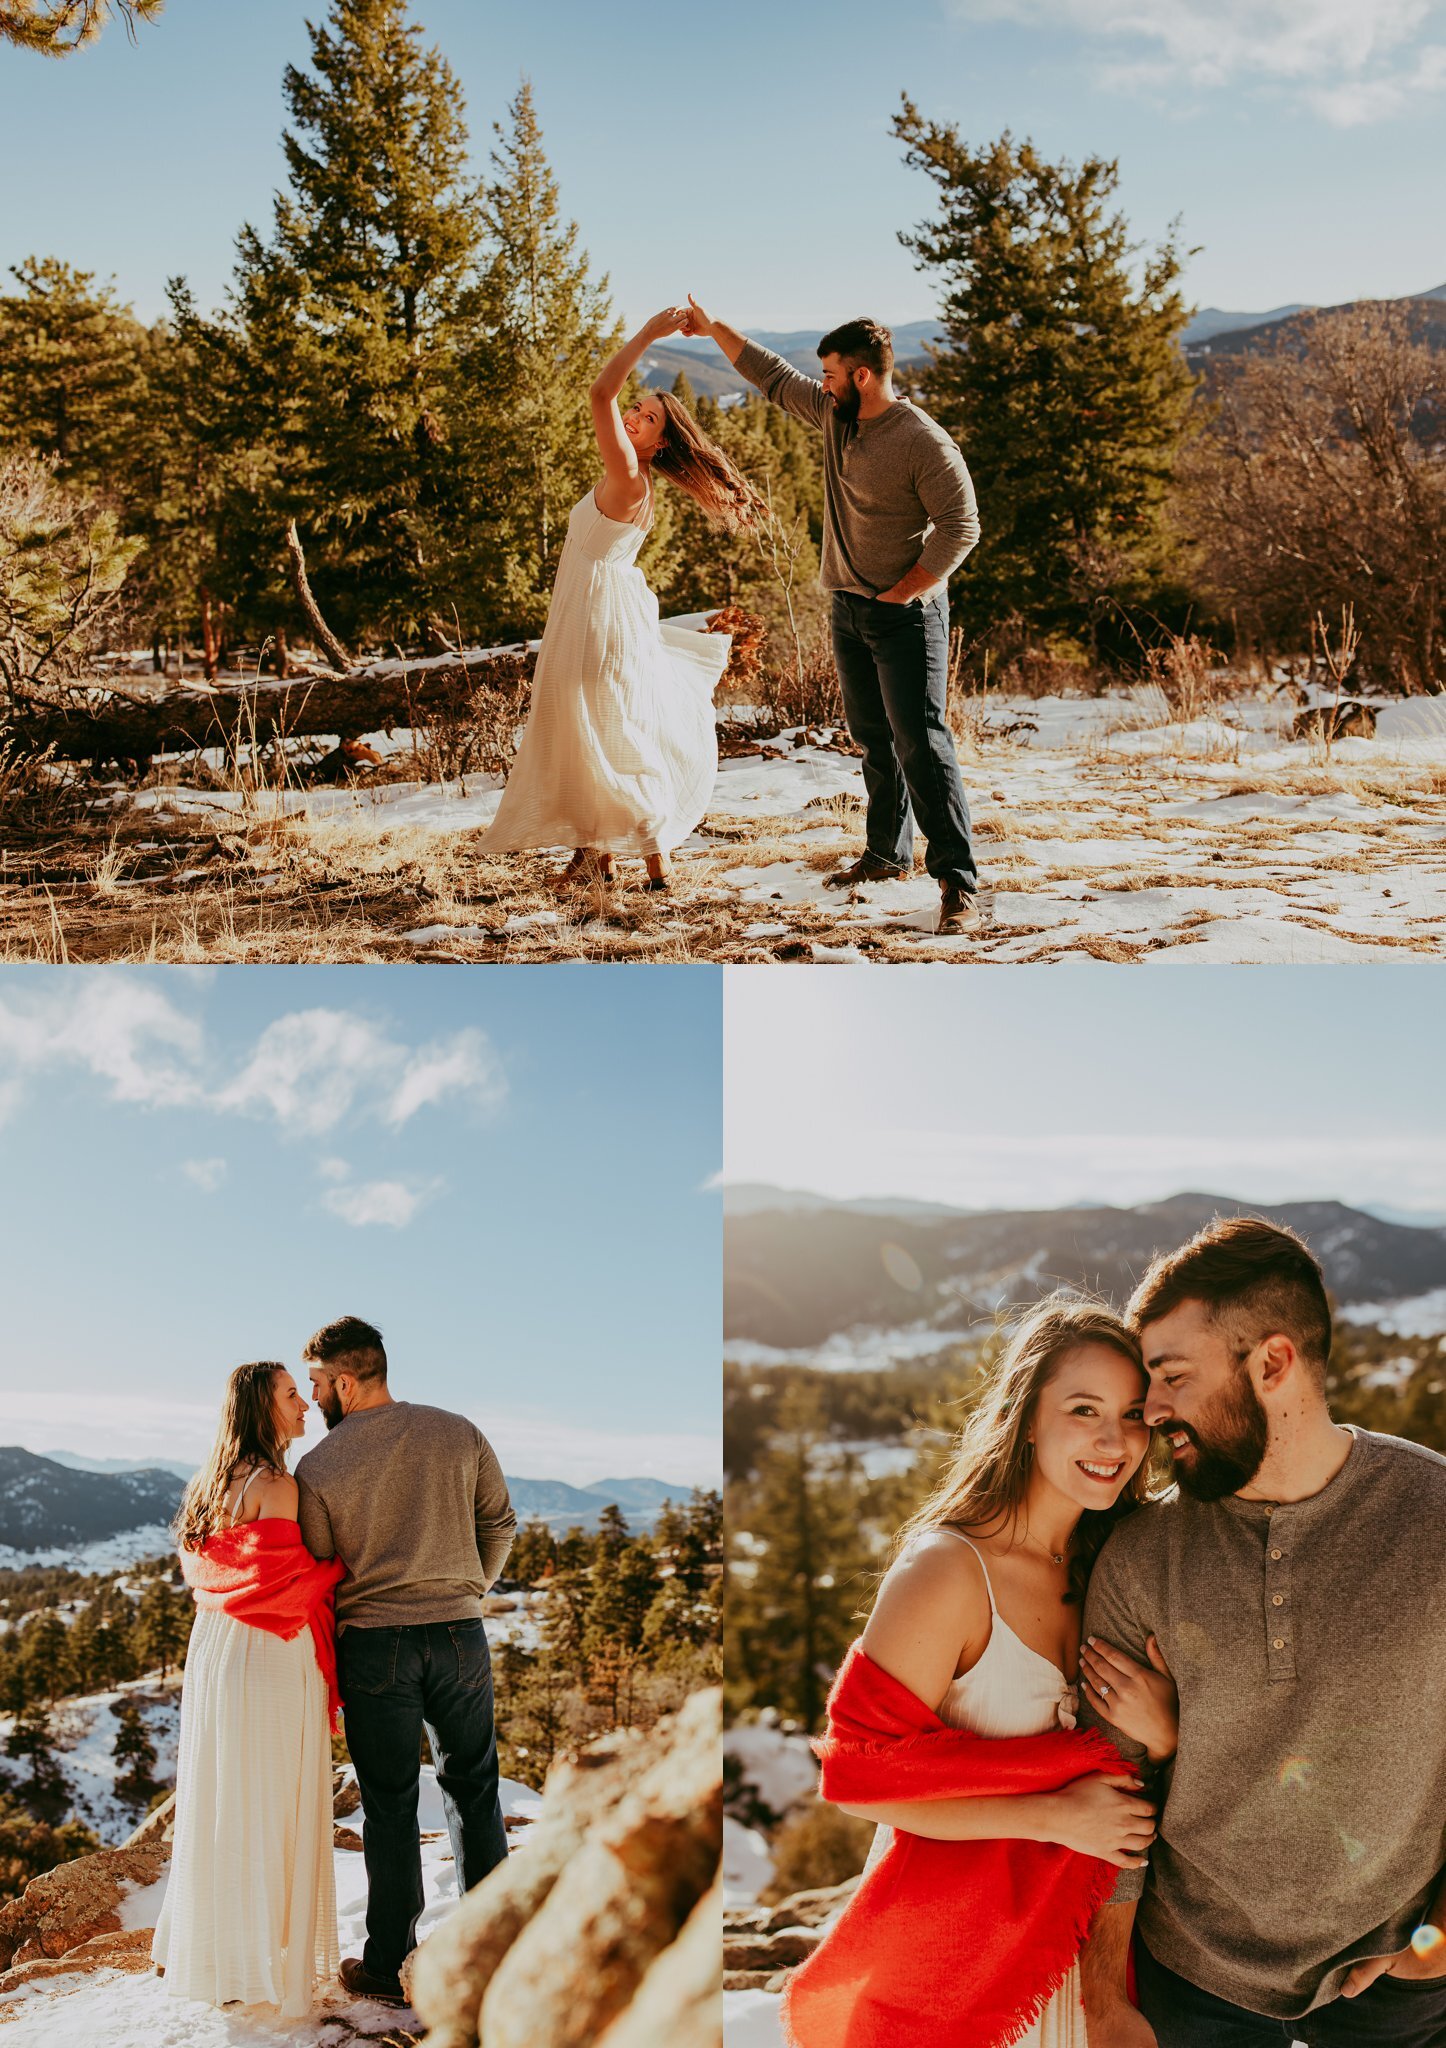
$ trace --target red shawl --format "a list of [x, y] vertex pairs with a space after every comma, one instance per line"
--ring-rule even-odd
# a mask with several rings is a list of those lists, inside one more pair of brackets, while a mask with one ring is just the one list
[[297, 1522], [281, 1518], [266, 1518], [212, 1533], [197, 1551], [180, 1551], [182, 1570], [200, 1608], [223, 1610], [238, 1621], [291, 1641], [309, 1625], [319, 1669], [327, 1683], [331, 1726], [335, 1730], [341, 1703], [338, 1688], [333, 1590], [346, 1570], [339, 1559], [316, 1561], [306, 1549]]
[[[822, 1944], [789, 1981], [784, 2002], [784, 2038], [794, 2048], [1004, 2048], [1020, 2039], [1067, 1977], [1096, 1911], [1114, 1889], [1114, 1866], [1054, 1844], [1022, 1840], [937, 1841], [895, 1830], [891, 1846], [866, 1876]], [[986, 1738], [948, 1726], [854, 1643], [830, 1692], [828, 1734], [816, 1746], [822, 1762], [821, 1797], [849, 1805], [1057, 1790], [1088, 1772], [1121, 1772], [1121, 1758], [1101, 1734], [1063, 1731], [1016, 1738]]]

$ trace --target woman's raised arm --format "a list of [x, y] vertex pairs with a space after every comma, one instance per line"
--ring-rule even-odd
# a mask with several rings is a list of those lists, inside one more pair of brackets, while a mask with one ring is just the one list
[[663, 336], [680, 331], [687, 316], [687, 308], [668, 307], [655, 315], [607, 361], [590, 388], [592, 419], [607, 481], [616, 502], [625, 508], [617, 516], [627, 518], [642, 504], [644, 493], [639, 481], [639, 464], [635, 449], [625, 429], [617, 401], [631, 373], [650, 345]]

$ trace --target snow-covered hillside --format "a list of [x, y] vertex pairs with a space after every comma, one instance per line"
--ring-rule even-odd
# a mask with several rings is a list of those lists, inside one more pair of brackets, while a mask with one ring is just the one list
[[[180, 1694], [179, 1676], [172, 1676], [164, 1685], [153, 1676], [129, 1682], [111, 1691], [64, 1700], [52, 1708], [50, 1721], [55, 1759], [69, 1792], [73, 1816], [95, 1831], [104, 1846], [120, 1845], [143, 1818], [143, 1809], [116, 1796], [115, 1738], [119, 1725], [111, 1707], [126, 1699], [135, 1701], [157, 1754], [153, 1775], [156, 1783], [169, 1786], [175, 1778]], [[24, 1775], [24, 1767], [0, 1757], [0, 1784], [15, 1785]], [[14, 1717], [0, 1714], [0, 1752]]]

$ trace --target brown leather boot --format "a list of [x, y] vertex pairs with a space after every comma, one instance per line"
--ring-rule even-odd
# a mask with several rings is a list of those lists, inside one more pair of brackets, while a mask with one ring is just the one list
[[348, 1957], [341, 1962], [338, 1974], [343, 1987], [355, 1997], [368, 1999], [388, 2005], [403, 2006], [408, 2004], [399, 1980], [375, 1977], [365, 1969], [360, 1959]]
[[862, 883], [903, 880], [904, 871], [881, 860], [871, 853], [865, 852], [861, 857], [845, 868], [825, 878], [825, 886], [831, 888], [846, 888]]
[[980, 922], [981, 916], [977, 896], [953, 879], [945, 879], [941, 884], [941, 913], [936, 935], [946, 935], [962, 933]]

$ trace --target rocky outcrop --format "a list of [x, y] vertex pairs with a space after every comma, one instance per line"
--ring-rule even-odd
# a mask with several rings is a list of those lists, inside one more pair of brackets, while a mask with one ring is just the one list
[[167, 1798], [154, 1808], [128, 1837], [122, 1847], [130, 1848], [151, 1840], [159, 1840], [169, 1844], [173, 1842], [175, 1819], [175, 1792], [171, 1791]]
[[415, 2008], [428, 2025], [427, 2048], [637, 2048], [665, 2042], [672, 2048], [717, 2048], [721, 2040], [721, 1915], [717, 1895], [722, 1829], [721, 1695], [716, 1690], [696, 1695], [646, 1737], [633, 1731], [608, 1737], [549, 1773], [541, 1818], [529, 1832], [526, 1849], [477, 1885], [413, 1957], [406, 1981]]
[[730, 1908], [722, 1917], [723, 1984], [726, 1989], [782, 1991], [788, 1972], [808, 1958], [858, 1885], [857, 1877], [838, 1885], [801, 1891], [772, 1907]]
[[354, 1776], [349, 1775], [344, 1767], [339, 1767], [334, 1772], [333, 1818], [338, 1820], [346, 1818], [358, 1810], [361, 1802], [359, 1787]]
[[[169, 1861], [170, 1845], [158, 1834], [150, 1839], [120, 1848], [105, 1850], [63, 1864], [33, 1879], [21, 1896], [0, 1908], [0, 1973], [35, 1961], [66, 1956], [99, 1938], [122, 1932], [118, 1908], [130, 1891], [156, 1883]], [[0, 1976], [0, 1991], [11, 1987], [9, 1974]]]
[[0, 1991], [8, 1992], [39, 1979], [92, 1973], [103, 1969], [128, 1974], [148, 1974], [152, 1968], [150, 1952], [155, 1930], [148, 1928], [119, 1931], [98, 1936], [58, 1956], [37, 1958], [18, 1964], [0, 1977]]

